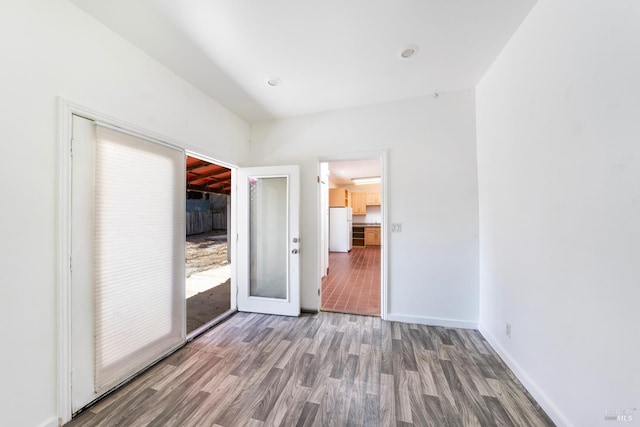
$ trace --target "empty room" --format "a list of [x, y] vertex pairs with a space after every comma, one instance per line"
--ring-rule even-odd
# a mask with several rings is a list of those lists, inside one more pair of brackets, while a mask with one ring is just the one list
[[[5, 0], [0, 11], [2, 112], [0, 155], [2, 188], [0, 322], [3, 334], [0, 412], [6, 426], [335, 426], [640, 426], [640, 286], [640, 125], [640, 2], [629, 0], [483, 0], [319, 1]], [[346, 249], [330, 250], [330, 214], [344, 211]], [[378, 169], [341, 176], [339, 166], [373, 158]], [[216, 291], [224, 302], [198, 304], [207, 314], [193, 322], [193, 297], [210, 297]], [[376, 184], [356, 185], [356, 178], [376, 178]], [[189, 264], [194, 249], [200, 250], [198, 264]], [[330, 204], [330, 190], [344, 197]]]

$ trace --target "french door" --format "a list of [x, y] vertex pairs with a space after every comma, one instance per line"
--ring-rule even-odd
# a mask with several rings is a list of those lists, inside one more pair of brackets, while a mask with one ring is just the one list
[[185, 265], [185, 158], [182, 150], [153, 142], [111, 129], [81, 117], [73, 116], [71, 309], [72, 355], [72, 413], [77, 411], [185, 342], [185, 299], [184, 295]]
[[298, 166], [272, 166], [274, 167], [242, 168], [238, 171], [238, 296], [238, 310], [243, 311], [294, 316], [300, 315], [300, 277], [299, 273], [300, 255], [299, 220], [299, 207], [300, 187]]
[[[110, 390], [186, 342], [185, 297], [185, 198], [186, 178], [184, 150], [150, 141], [98, 125], [94, 121], [73, 115], [72, 128], [71, 219], [71, 338], [71, 412], [75, 413]], [[300, 314], [299, 253], [299, 170], [296, 165], [261, 168], [237, 169], [237, 242], [234, 262], [237, 266], [238, 310], [295, 316]]]

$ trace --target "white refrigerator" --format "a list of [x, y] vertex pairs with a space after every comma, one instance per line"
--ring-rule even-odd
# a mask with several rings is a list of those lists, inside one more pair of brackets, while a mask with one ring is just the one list
[[329, 250], [332, 252], [349, 252], [352, 248], [352, 208], [348, 207], [337, 207], [335, 208], [330, 208], [329, 228], [330, 232], [329, 241]]

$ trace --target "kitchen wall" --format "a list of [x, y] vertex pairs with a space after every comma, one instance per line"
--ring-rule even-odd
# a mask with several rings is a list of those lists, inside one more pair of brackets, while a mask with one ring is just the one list
[[319, 203], [317, 178], [318, 172], [318, 158], [379, 150], [388, 150], [387, 198], [389, 217], [384, 221], [402, 223], [402, 232], [384, 235], [383, 244], [389, 245], [389, 306], [390, 318], [410, 321], [475, 326], [478, 318], [478, 235], [475, 136], [475, 103], [474, 90], [442, 94], [438, 98], [431, 96], [256, 124], [252, 125], [251, 156], [254, 164], [300, 164], [302, 180], [301, 220], [302, 234], [302, 304], [305, 309], [319, 308], [317, 292], [319, 282], [318, 259], [319, 244], [318, 239]]
[[[640, 261], [640, 55], [640, 4], [636, 1], [540, 0], [477, 87], [477, 128], [480, 210], [480, 314], [481, 329], [559, 426], [609, 426], [617, 423], [604, 420], [605, 414], [628, 411], [634, 420], [617, 424], [640, 426], [640, 386], [640, 308]], [[511, 323], [511, 339], [505, 335], [505, 323]]]
[[65, 0], [5, 0], [0, 15], [0, 47], [3, 57], [0, 73], [0, 110], [4, 117], [0, 131], [0, 175], [2, 208], [0, 226], [0, 278], [0, 322], [3, 334], [3, 350], [0, 354], [2, 386], [0, 390], [1, 425], [18, 427], [58, 426], [57, 409], [56, 295], [58, 284], [56, 280], [58, 173], [58, 96], [180, 141], [187, 147], [214, 158], [236, 164], [243, 164], [248, 154], [249, 127], [246, 123]]

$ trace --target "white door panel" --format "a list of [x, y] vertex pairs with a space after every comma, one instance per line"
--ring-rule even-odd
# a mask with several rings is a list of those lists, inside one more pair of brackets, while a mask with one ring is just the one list
[[300, 249], [299, 228], [299, 168], [295, 166], [277, 166], [275, 167], [247, 168], [239, 169], [238, 176], [238, 310], [243, 311], [296, 316], [300, 314], [299, 253]]
[[184, 151], [96, 125], [93, 121], [74, 116], [72, 141], [71, 298], [71, 381], [72, 387], [71, 408], [74, 413], [185, 342], [184, 258], [185, 172]]

